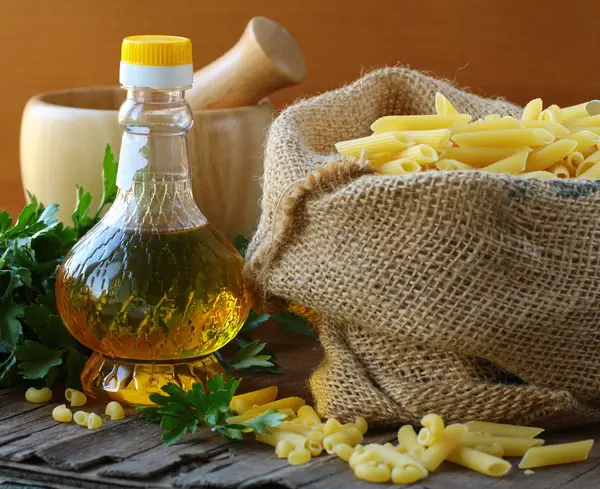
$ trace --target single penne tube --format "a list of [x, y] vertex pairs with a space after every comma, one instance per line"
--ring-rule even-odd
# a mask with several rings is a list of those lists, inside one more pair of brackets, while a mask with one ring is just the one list
[[398, 131], [404, 135], [411, 139], [416, 144], [426, 144], [435, 147], [441, 147], [449, 140], [451, 133], [449, 129], [434, 129], [432, 130]]
[[445, 426], [442, 417], [435, 413], [431, 413], [424, 416], [421, 420], [422, 426], [428, 429], [432, 437], [437, 438], [441, 437], [443, 434]]
[[587, 102], [567, 107], [560, 109], [561, 120], [565, 120], [577, 118], [585, 117], [589, 115], [587, 111]]
[[470, 421], [465, 424], [469, 432], [486, 433], [492, 436], [502, 436], [528, 438], [534, 438], [543, 432], [543, 428], [523, 426], [514, 425], [489, 422], [475, 421]]
[[376, 165], [390, 161], [394, 159], [394, 153], [390, 152], [387, 152], [383, 153], [379, 153], [371, 155], [368, 156], [369, 161], [372, 166], [376, 166]]
[[394, 131], [390, 131], [365, 137], [339, 142], [335, 144], [337, 151], [344, 156], [353, 157], [359, 157], [363, 151], [366, 156], [382, 153], [391, 152], [397, 152], [414, 144], [412, 140], [406, 136], [402, 132]]
[[526, 167], [526, 172], [545, 170], [574, 151], [578, 144], [576, 141], [569, 139], [560, 139], [550, 144], [538, 149], [530, 153], [527, 158]]
[[564, 161], [576, 167], [580, 165], [585, 159], [582, 153], [576, 151], [564, 157]]
[[526, 150], [520, 152], [480, 169], [481, 171], [495, 173], [520, 174], [525, 170], [529, 152]]
[[479, 445], [491, 445], [496, 443], [502, 446], [504, 450], [504, 456], [512, 457], [521, 456], [531, 447], [536, 446], [540, 446], [544, 444], [544, 440], [537, 438], [531, 438], [511, 437], [501, 436], [481, 435], [469, 433], [461, 439], [461, 445], [473, 448]]
[[469, 170], [473, 170], [474, 167], [465, 163], [456, 160], [450, 159], [444, 159], [436, 162], [435, 165], [436, 168], [441, 171], [452, 171]]
[[407, 452], [413, 454], [420, 454], [424, 453], [424, 447], [419, 444], [417, 434], [412, 426], [408, 425], [403, 425], [399, 430], [397, 436], [399, 446], [403, 448]]
[[529, 128], [540, 128], [545, 129], [552, 133], [558, 138], [567, 138], [570, 134], [569, 129], [560, 123], [555, 121], [528, 120], [525, 120], [520, 122], [524, 127]]
[[274, 410], [291, 409], [295, 412], [302, 406], [305, 405], [305, 401], [298, 397], [287, 397], [261, 405], [255, 406], [238, 416], [230, 417], [226, 420], [228, 424], [235, 424], [246, 421], [272, 409]]
[[306, 405], [302, 405], [298, 410], [297, 414], [298, 418], [305, 420], [311, 420], [314, 422], [313, 425], [319, 424], [323, 421], [321, 419], [312, 406]]
[[562, 120], [560, 108], [556, 105], [551, 105], [546, 109], [541, 112], [538, 117], [539, 120], [548, 121], [554, 121], [559, 122]]
[[504, 450], [502, 446], [497, 443], [493, 443], [495, 444], [487, 445], [477, 445], [474, 450], [478, 450], [487, 453], [496, 457], [502, 458], [504, 455]]
[[518, 176], [522, 178], [531, 179], [557, 180], [558, 178], [556, 175], [548, 171], [543, 170], [545, 171], [536, 171], [525, 173], [519, 174]]
[[361, 443], [363, 439], [362, 434], [355, 428], [348, 428], [325, 437], [322, 442], [323, 447], [324, 447], [328, 454], [333, 454], [335, 451], [335, 446], [339, 444], [346, 444], [351, 446], [355, 446]]
[[600, 126], [600, 115], [593, 115], [595, 116], [590, 116], [572, 119], [564, 121], [564, 125], [571, 130], [574, 131], [579, 130], [577, 128], [583, 128], [587, 127]]
[[276, 447], [279, 442], [283, 440], [286, 440], [291, 443], [297, 448], [306, 448], [308, 444], [308, 441], [306, 437], [296, 433], [285, 431], [280, 430], [269, 434], [255, 434], [257, 441]]
[[489, 476], [498, 477], [506, 475], [511, 469], [511, 464], [506, 460], [472, 448], [462, 446], [458, 446], [448, 455], [447, 459], [451, 462], [481, 473]]
[[576, 176], [576, 178], [589, 179], [595, 179], [600, 178], [600, 163], [596, 163], [590, 167], [584, 172], [580, 173], [580, 175]]
[[561, 161], [561, 162], [555, 164], [548, 168], [548, 171], [552, 173], [559, 178], [563, 179], [564, 178], [569, 178], [570, 176], [570, 172], [568, 166], [566, 165]]
[[523, 128], [521, 122], [511, 117], [506, 116], [497, 120], [489, 120], [477, 122], [450, 127], [449, 129], [453, 135], [471, 132], [493, 130], [516, 129]]
[[408, 148], [398, 153], [397, 156], [399, 158], [408, 158], [418, 163], [425, 163], [434, 162], [439, 159], [438, 155], [436, 151], [432, 146], [424, 144], [419, 144]]
[[600, 141], [600, 137], [595, 133], [591, 131], [585, 130], [581, 130], [570, 135], [569, 139], [576, 141], [577, 145], [575, 151], [581, 152], [598, 145]]
[[498, 161], [514, 154], [522, 150], [524, 148], [518, 148], [474, 147], [454, 147], [441, 150], [440, 159], [446, 159], [455, 160], [479, 168]]
[[417, 460], [409, 455], [399, 453], [394, 448], [378, 444], [370, 444], [365, 446], [365, 450], [376, 453], [384, 462], [395, 467], [402, 469], [409, 467], [416, 469], [423, 477], [427, 476], [428, 472], [426, 468]]
[[598, 149], [597, 145], [586, 150], [581, 152], [581, 154], [584, 158], [584, 160], [586, 159], [593, 154], [598, 151]]
[[445, 96], [439, 92], [436, 92], [435, 101], [435, 108], [438, 115], [445, 115], [443, 116], [459, 114], [457, 110]]
[[587, 130], [595, 133], [596, 134], [600, 135], [600, 126], [591, 126], [587, 127], [577, 128], [579, 130]]
[[375, 168], [379, 173], [393, 175], [401, 175], [419, 172], [422, 171], [422, 166], [411, 158], [400, 158], [378, 165]]
[[594, 440], [590, 439], [577, 442], [544, 446], [542, 447], [533, 447], [527, 450], [518, 466], [521, 469], [527, 469], [544, 466], [572, 463], [587, 460], [590, 451], [594, 444]]
[[509, 129], [489, 131], [479, 131], [463, 133], [452, 136], [452, 141], [461, 147], [518, 147], [523, 146], [536, 147], [551, 144], [556, 139], [554, 135], [545, 129], [533, 129], [524, 128], [520, 129]]
[[471, 116], [467, 114], [455, 114], [451, 115], [411, 115], [389, 116], [382, 117], [376, 120], [371, 126], [371, 130], [376, 134], [392, 131], [423, 130], [446, 128], [456, 125], [465, 124], [471, 120]]
[[425, 452], [420, 458], [422, 465], [429, 471], [435, 471], [448, 456], [459, 444], [467, 432], [466, 426], [459, 424], [454, 424], [446, 427], [444, 431], [443, 437], [438, 440], [428, 447]]
[[233, 397], [230, 403], [230, 409], [240, 414], [242, 414], [250, 409], [255, 405], [261, 405], [275, 400], [278, 394], [278, 386], [270, 386], [265, 388], [234, 396]]
[[575, 173], [575, 177], [579, 177], [586, 172], [591, 168], [599, 162], [589, 161], [584, 161], [576, 167]]
[[541, 98], [536, 98], [527, 103], [524, 108], [521, 118], [522, 121], [536, 120], [540, 114], [543, 108], [543, 103]]

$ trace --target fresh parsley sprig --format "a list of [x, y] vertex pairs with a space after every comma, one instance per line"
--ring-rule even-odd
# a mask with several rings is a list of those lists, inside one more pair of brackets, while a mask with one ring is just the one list
[[230, 409], [230, 403], [240, 383], [239, 379], [227, 379], [220, 373], [207, 381], [205, 385], [200, 382], [195, 383], [190, 390], [186, 392], [174, 383], [170, 383], [162, 387], [166, 395], [158, 394], [152, 394], [149, 399], [158, 406], [135, 406], [143, 418], [159, 424], [163, 430], [162, 439], [166, 446], [176, 443], [186, 433], [195, 433], [200, 425], [204, 425], [230, 439], [243, 439], [244, 432], [252, 431], [256, 433], [269, 433], [269, 428], [277, 426], [287, 417], [285, 413], [269, 410], [249, 420], [235, 424], [228, 424], [227, 419], [235, 415]]

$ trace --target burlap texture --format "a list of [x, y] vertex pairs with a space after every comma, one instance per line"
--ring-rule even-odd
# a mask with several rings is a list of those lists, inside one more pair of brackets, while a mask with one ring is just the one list
[[432, 172], [403, 176], [374, 175], [364, 163], [334, 155], [335, 141], [368, 135], [370, 124], [379, 117], [394, 114], [434, 114], [434, 92], [443, 91], [459, 110], [480, 118], [489, 113], [519, 115], [521, 109], [504, 101], [483, 99], [417, 72], [395, 67], [372, 72], [353, 84], [298, 103], [285, 110], [271, 126], [266, 149], [263, 207], [260, 224], [247, 253], [246, 275], [267, 301], [306, 304], [323, 315], [319, 333], [326, 357], [309, 379], [319, 413], [348, 420], [359, 414], [376, 424], [415, 422], [428, 412], [437, 412], [450, 422], [478, 419], [554, 427], [600, 421], [600, 188], [595, 181], [535, 181], [478, 172]]

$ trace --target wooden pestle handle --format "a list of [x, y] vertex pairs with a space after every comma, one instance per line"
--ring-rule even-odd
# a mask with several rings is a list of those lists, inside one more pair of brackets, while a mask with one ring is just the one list
[[254, 105], [275, 91], [285, 87], [297, 84], [304, 79], [306, 72], [305, 58], [297, 43], [279, 23], [263, 17], [254, 17], [249, 22], [243, 34], [235, 46], [214, 62], [195, 72], [192, 88], [186, 92], [186, 98], [193, 110], [227, 108]]

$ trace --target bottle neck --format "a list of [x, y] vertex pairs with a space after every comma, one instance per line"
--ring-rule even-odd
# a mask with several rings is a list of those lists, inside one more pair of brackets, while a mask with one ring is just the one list
[[187, 136], [193, 121], [192, 112], [184, 97], [184, 91], [180, 89], [164, 90], [153, 90], [128, 87], [127, 98], [119, 112], [119, 123], [123, 131], [117, 179], [118, 195], [115, 203], [107, 215], [107, 219], [128, 227], [164, 230], [193, 228], [205, 224], [205, 219], [193, 199], [190, 168], [190, 160]]

